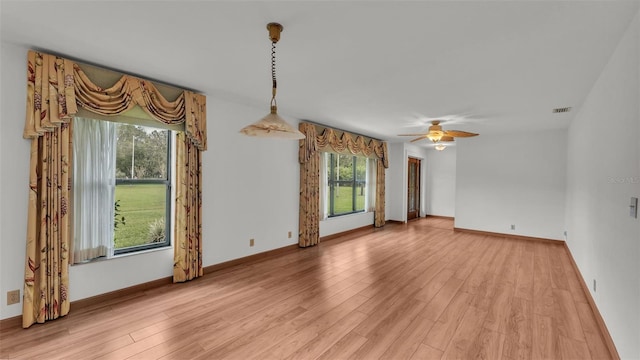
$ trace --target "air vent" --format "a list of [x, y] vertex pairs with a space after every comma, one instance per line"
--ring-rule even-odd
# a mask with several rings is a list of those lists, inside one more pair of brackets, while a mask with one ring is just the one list
[[563, 113], [568, 112], [573, 108], [569, 107], [566, 107], [562, 108], [556, 108], [552, 110], [552, 113]]

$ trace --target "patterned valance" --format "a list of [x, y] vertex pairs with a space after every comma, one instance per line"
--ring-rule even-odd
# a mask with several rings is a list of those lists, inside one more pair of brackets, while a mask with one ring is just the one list
[[69, 121], [77, 112], [78, 106], [95, 113], [108, 116], [120, 115], [138, 105], [153, 119], [166, 124], [183, 124], [185, 133], [199, 150], [203, 151], [207, 148], [206, 129], [206, 96], [186, 90], [182, 92], [175, 101], [169, 101], [162, 95], [151, 81], [127, 75], [123, 75], [113, 86], [104, 89], [97, 85], [89, 78], [78, 64], [68, 59], [33, 51], [28, 51], [27, 114], [23, 137], [28, 138], [35, 138], [53, 130], [61, 124]]
[[316, 151], [333, 151], [339, 153], [344, 153], [348, 152], [354, 155], [362, 155], [368, 157], [373, 157], [382, 161], [384, 168], [388, 168], [388, 161], [387, 146], [386, 142], [373, 139], [366, 140], [364, 136], [343, 132], [339, 135], [340, 131], [329, 128], [323, 128], [319, 135], [316, 124], [302, 122], [299, 126], [300, 131], [306, 134], [306, 140], [301, 140], [301, 144], [299, 158], [300, 163], [304, 163], [310, 158], [312, 153]]

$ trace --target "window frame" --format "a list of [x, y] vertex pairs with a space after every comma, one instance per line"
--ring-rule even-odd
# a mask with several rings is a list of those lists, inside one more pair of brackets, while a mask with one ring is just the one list
[[[327, 175], [328, 175], [327, 184], [328, 203], [327, 210], [327, 217], [330, 218], [366, 212], [366, 197], [368, 193], [367, 186], [366, 174], [368, 165], [367, 158], [362, 156], [352, 155], [352, 180], [335, 180], [336, 163], [334, 160], [336, 156], [347, 155], [331, 152], [326, 152], [329, 154], [328, 163], [329, 161]], [[352, 192], [351, 207], [352, 211], [346, 212], [335, 213], [335, 191], [336, 181], [338, 186], [342, 183], [351, 183]], [[356, 166], [358, 157], [365, 160], [365, 180], [357, 180]], [[365, 194], [365, 204], [363, 209], [357, 211], [357, 194], [356, 192], [359, 187], [359, 183], [363, 185], [363, 191]]]
[[172, 201], [173, 175], [172, 169], [173, 167], [173, 140], [176, 134], [172, 130], [160, 127], [155, 127], [147, 125], [143, 125], [132, 123], [119, 123], [123, 125], [127, 125], [149, 127], [153, 128], [159, 131], [167, 131], [166, 170], [166, 179], [120, 179], [116, 178], [115, 186], [124, 185], [164, 184], [166, 186], [165, 195], [165, 242], [150, 243], [117, 249], [114, 245], [113, 252], [114, 257], [121, 255], [130, 254], [155, 249], [170, 247], [172, 243], [172, 218], [174, 201]]

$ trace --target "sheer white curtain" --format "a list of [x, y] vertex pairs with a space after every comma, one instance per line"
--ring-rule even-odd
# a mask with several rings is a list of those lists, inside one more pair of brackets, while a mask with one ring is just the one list
[[73, 262], [77, 263], [103, 256], [110, 257], [113, 253], [115, 182], [116, 138], [116, 124], [112, 122], [81, 118], [74, 118], [73, 126], [74, 202], [74, 241]]
[[327, 202], [328, 186], [328, 172], [329, 160], [328, 162], [329, 152], [320, 152], [320, 160], [319, 167], [320, 171], [319, 192], [319, 212], [320, 220], [324, 220], [328, 218], [328, 206]]
[[367, 159], [366, 178], [366, 187], [367, 193], [365, 199], [365, 210], [368, 212], [375, 212], [376, 188], [376, 183], [377, 159], [369, 158]]

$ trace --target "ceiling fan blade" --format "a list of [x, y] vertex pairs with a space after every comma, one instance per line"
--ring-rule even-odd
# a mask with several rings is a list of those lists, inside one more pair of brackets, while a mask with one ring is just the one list
[[411, 140], [410, 142], [414, 142], [428, 138], [427, 137], [427, 135], [423, 135], [419, 137]]
[[445, 135], [446, 136], [444, 136], [438, 141], [441, 142], [451, 142], [455, 141], [454, 137]]
[[428, 134], [426, 133], [416, 133], [412, 134], [399, 134], [396, 136], [425, 136]]
[[458, 137], [471, 137], [476, 136], [479, 134], [464, 131], [452, 130], [444, 130], [445, 136]]

